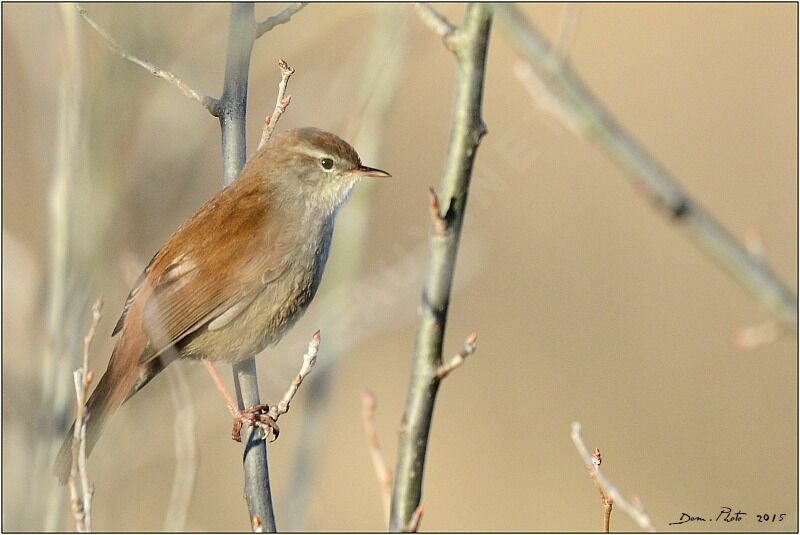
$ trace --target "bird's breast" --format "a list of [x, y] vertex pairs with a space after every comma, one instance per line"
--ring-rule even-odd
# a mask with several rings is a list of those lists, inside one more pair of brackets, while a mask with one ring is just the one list
[[213, 360], [238, 361], [249, 357], [278, 342], [288, 330], [303, 314], [314, 297], [320, 284], [329, 253], [333, 228], [333, 219], [301, 240], [297, 240], [295, 249], [287, 252], [286, 269], [280, 276], [266, 284], [242, 313], [220, 330], [202, 330], [187, 346], [188, 353], [202, 355]]

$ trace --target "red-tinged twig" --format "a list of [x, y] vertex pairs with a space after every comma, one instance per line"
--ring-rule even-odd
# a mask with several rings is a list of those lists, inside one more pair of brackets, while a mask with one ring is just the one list
[[107, 43], [111, 49], [123, 58], [143, 68], [155, 76], [161, 78], [176, 87], [186, 96], [198, 102], [210, 112], [213, 116], [218, 116], [219, 112], [219, 101], [212, 97], [200, 93], [194, 89], [175, 74], [159, 67], [150, 61], [139, 57], [130, 52], [121, 45], [89, 16], [86, 10], [79, 4], [74, 5], [81, 16]]
[[90, 415], [86, 409], [89, 387], [93, 379], [93, 372], [88, 369], [88, 357], [91, 345], [96, 333], [97, 326], [102, 314], [102, 298], [98, 297], [92, 308], [92, 319], [88, 332], [84, 338], [82, 366], [75, 370], [73, 376], [77, 402], [77, 409], [72, 446], [72, 465], [68, 481], [72, 505], [72, 510], [75, 518], [77, 532], [91, 532], [92, 501], [94, 493], [94, 488], [88, 477], [86, 462], [86, 426]]
[[435, 190], [432, 186], [429, 189], [429, 211], [432, 222], [434, 226], [434, 229], [437, 235], [442, 235], [447, 231], [448, 225], [446, 214], [442, 216], [439, 200]]
[[613, 505], [613, 500], [605, 494], [602, 486], [597, 478], [597, 473], [595, 468], [600, 466], [602, 460], [600, 450], [596, 447], [592, 453], [592, 460], [593, 466], [588, 469], [589, 475], [593, 482], [595, 487], [598, 492], [604, 512], [603, 523], [603, 531], [607, 534], [610, 530], [610, 518]]
[[406, 532], [412, 533], [416, 533], [419, 529], [420, 523], [424, 513], [424, 509], [422, 505], [419, 505], [415, 510], [406, 528]]
[[461, 351], [457, 354], [448, 362], [439, 367], [437, 374], [438, 379], [442, 380], [454, 370], [463, 364], [468, 356], [472, 355], [477, 350], [477, 333], [473, 332], [468, 335]]
[[263, 525], [259, 517], [255, 515], [253, 515], [251, 519], [251, 527], [253, 532], [256, 533], [262, 533], [264, 532]]
[[598, 448], [593, 455], [585, 445], [581, 433], [581, 426], [580, 422], [574, 422], [572, 426], [571, 437], [576, 448], [600, 493], [604, 508], [604, 527], [610, 520], [611, 506], [615, 504], [633, 519], [636, 524], [642, 529], [649, 532], [655, 532], [655, 529], [640, 500], [626, 500], [617, 489], [602, 473], [599, 467], [602, 460]]
[[279, 119], [285, 111], [291, 101], [291, 95], [286, 95], [289, 80], [295, 71], [284, 59], [279, 59], [278, 64], [281, 71], [281, 80], [278, 87], [278, 93], [275, 108], [271, 116], [266, 115], [262, 135], [258, 146], [258, 150], [262, 148], [272, 135]]
[[362, 413], [364, 430], [371, 459], [381, 490], [381, 496], [385, 515], [387, 523], [390, 511], [391, 489], [393, 479], [393, 472], [388, 468], [385, 457], [381, 448], [374, 422], [376, 403], [375, 397], [368, 389], [361, 392]]

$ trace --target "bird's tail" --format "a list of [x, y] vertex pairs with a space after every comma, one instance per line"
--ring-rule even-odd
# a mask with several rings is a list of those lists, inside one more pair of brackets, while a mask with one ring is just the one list
[[[109, 365], [89, 399], [86, 405], [88, 418], [86, 424], [86, 455], [88, 456], [96, 444], [108, 419], [123, 403], [134, 388], [139, 377], [139, 366], [122, 366], [113, 353]], [[54, 471], [62, 485], [68, 481], [72, 466], [72, 447], [75, 427], [73, 423], [60, 449], [55, 462]], [[119, 344], [114, 351], [118, 349]]]

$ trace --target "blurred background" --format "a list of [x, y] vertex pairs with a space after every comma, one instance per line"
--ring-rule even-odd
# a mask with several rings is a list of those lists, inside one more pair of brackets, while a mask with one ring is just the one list
[[[600, 530], [603, 508], [569, 437], [571, 421], [582, 421], [587, 446], [602, 449], [605, 473], [626, 496], [639, 495], [658, 530], [797, 531], [797, 345], [793, 334], [748, 350], [734, 343], [736, 331], [770, 321], [766, 311], [636, 193], [627, 178], [596, 148], [537, 107], [512, 72], [516, 55], [498, 23], [491, 38], [483, 110], [489, 133], [478, 151], [447, 326], [445, 358], [459, 351], [469, 331], [479, 332], [479, 350], [443, 383], [436, 406], [423, 489], [422, 531]], [[219, 123], [194, 101], [109, 50], [102, 38], [68, 8], [54, 4], [4, 4], [3, 9], [3, 530], [74, 529], [65, 489], [55, 485], [46, 459], [75, 413], [71, 380], [96, 295], [106, 302], [89, 366], [102, 373], [113, 345], [110, 334], [135, 275], [182, 221], [222, 186]], [[359, 187], [340, 217], [328, 270], [316, 302], [285, 339], [258, 358], [262, 400], [277, 401], [295, 374], [311, 333], [322, 329], [320, 363], [281, 422], [281, 439], [268, 448], [279, 530], [385, 530], [380, 494], [362, 430], [360, 391], [370, 389], [378, 400], [375, 426], [391, 466], [409, 377], [428, 226], [427, 188], [438, 183], [448, 141], [454, 58], [407, 4], [312, 4], [256, 42], [250, 72], [248, 143], [253, 152], [265, 117], [272, 110], [280, 74], [275, 61], [283, 57], [297, 70], [288, 87], [293, 100], [277, 129], [314, 125], [351, 140], [368, 164], [391, 171], [392, 180]], [[520, 5], [545, 35], [558, 42], [569, 29], [568, 52], [574, 68], [624, 125], [736, 236], [760, 235], [768, 262], [795, 293], [797, 289], [797, 6], [793, 4], [641, 5]], [[230, 416], [202, 366], [188, 363], [158, 378], [116, 414], [88, 464], [96, 488], [93, 519], [96, 530], [149, 531], [167, 529], [226, 531], [250, 529], [242, 491], [241, 446], [230, 440]], [[222, 4], [90, 4], [88, 14], [129, 50], [175, 73], [203, 94], [218, 96], [222, 87], [229, 6]], [[684, 513], [714, 518], [723, 505], [749, 513], [742, 523], [669, 525]], [[184, 519], [170, 504], [176, 472], [190, 491]], [[175, 425], [194, 436], [176, 464]], [[635, 523], [615, 509], [611, 529], [635, 530]], [[783, 523], [758, 524], [755, 514], [787, 513]], [[258, 21], [286, 5], [257, 5]], [[463, 5], [438, 6], [456, 23]]]

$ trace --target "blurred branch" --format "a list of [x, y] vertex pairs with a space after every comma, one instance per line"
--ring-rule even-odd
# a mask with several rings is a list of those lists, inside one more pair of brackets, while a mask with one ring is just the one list
[[[73, 382], [67, 379], [80, 362], [80, 345], [83, 334], [83, 312], [87, 304], [86, 280], [75, 261], [75, 203], [78, 178], [88, 170], [84, 138], [83, 69], [79, 20], [76, 12], [67, 4], [60, 4], [64, 30], [63, 56], [59, 81], [55, 152], [50, 190], [48, 194], [49, 223], [48, 242], [47, 302], [46, 309], [47, 321], [46, 340], [41, 369], [41, 398], [31, 440], [33, 447], [32, 473], [36, 476], [29, 478], [28, 511], [31, 522], [43, 522], [42, 529], [46, 531], [61, 530], [66, 494], [51, 475], [51, 467], [67, 427], [74, 394]], [[40, 503], [45, 511], [37, 508]]]
[[392, 470], [387, 467], [386, 460], [382, 451], [374, 423], [374, 419], [376, 403], [375, 396], [370, 392], [366, 390], [361, 393], [362, 417], [368, 447], [374, 470], [381, 488], [381, 495], [385, 516], [388, 524], [391, 501], [391, 489], [393, 478]]
[[640, 528], [649, 532], [656, 532], [642, 505], [638, 500], [635, 504], [627, 501], [620, 493], [614, 485], [603, 476], [599, 468], [601, 461], [598, 449], [596, 455], [592, 455], [584, 444], [581, 433], [581, 424], [573, 421], [571, 432], [571, 437], [577, 450], [597, 487], [604, 505], [604, 523], [607, 529], [607, 524], [610, 520], [611, 504], [615, 504], [633, 519]]
[[671, 221], [681, 224], [695, 244], [756, 298], [790, 331], [796, 332], [798, 318], [796, 297], [764, 262], [755, 257], [707, 211], [686, 193], [674, 177], [626, 131], [617, 122], [606, 108], [571, 69], [565, 58], [553, 53], [553, 48], [525, 18], [517, 8], [509, 4], [496, 4], [493, 10], [504, 26], [508, 36], [528, 60], [517, 65], [516, 74], [537, 99], [545, 92], [544, 98], [570, 128], [597, 145], [632, 178], [638, 190], [644, 192]]
[[441, 187], [444, 197], [450, 201], [443, 218], [447, 219], [447, 227], [442, 233], [434, 229], [429, 238], [429, 254], [419, 314], [416, 347], [406, 405], [400, 431], [391, 512], [390, 531], [403, 531], [408, 529], [415, 512], [420, 505], [424, 464], [435, 399], [440, 381], [438, 373], [442, 363], [442, 346], [455, 264], [471, 175], [476, 151], [486, 128], [481, 117], [481, 107], [486, 56], [491, 20], [491, 8], [485, 4], [468, 4], [461, 27], [455, 29], [447, 40], [456, 58], [457, 69], [453, 114], [448, 151]]
[[82, 365], [73, 373], [75, 390], [77, 401], [76, 422], [72, 444], [72, 463], [68, 483], [71, 499], [73, 514], [75, 518], [77, 532], [91, 532], [92, 508], [92, 501], [94, 493], [94, 488], [88, 477], [86, 465], [86, 432], [87, 422], [90, 416], [86, 408], [89, 387], [93, 378], [93, 373], [88, 368], [88, 360], [89, 352], [102, 313], [102, 298], [98, 298], [92, 308], [92, 320], [84, 341]]
[[255, 38], [257, 39], [277, 26], [289, 22], [293, 15], [305, 7], [307, 3], [305, 2], [298, 2], [292, 4], [276, 15], [270, 17], [258, 24]]
[[[167, 367], [166, 374], [170, 383], [170, 393], [174, 409], [175, 469], [170, 497], [162, 531], [169, 532], [185, 531], [186, 520], [194, 491], [198, 464], [195, 423], [196, 419], [195, 406], [184, 368], [179, 365]], [[128, 286], [133, 286], [145, 263], [130, 251], [124, 251], [119, 260], [119, 266], [123, 277]]]
[[262, 134], [257, 150], [260, 150], [263, 146], [271, 137], [278, 121], [290, 103], [291, 99], [291, 95], [287, 96], [285, 95], [290, 77], [294, 74], [295, 70], [284, 60], [280, 58], [278, 65], [281, 71], [281, 79], [279, 86], [275, 109], [271, 115], [266, 116], [263, 129]]
[[167, 374], [171, 386], [170, 391], [174, 409], [175, 467], [173, 482], [163, 528], [164, 532], [176, 532], [185, 530], [188, 513], [194, 491], [198, 461], [195, 424], [195, 407], [184, 369], [178, 365], [167, 367]]
[[450, 40], [451, 37], [457, 29], [450, 21], [427, 3], [415, 3], [415, 8], [422, 22], [427, 26], [435, 33], [440, 36], [448, 49], [453, 49]]
[[123, 58], [145, 69], [155, 76], [163, 79], [176, 87], [186, 96], [198, 102], [209, 111], [212, 115], [217, 116], [219, 102], [212, 97], [206, 95], [202, 95], [173, 73], [160, 68], [148, 60], [139, 57], [133, 54], [123, 47], [89, 16], [86, 10], [79, 4], [75, 4], [75, 7], [81, 16], [107, 43], [111, 49]]
[[[355, 332], [364, 333], [367, 321], [359, 318], [350, 301], [357, 286], [364, 283], [360, 269], [366, 242], [371, 226], [372, 201], [377, 184], [364, 182], [354, 193], [346, 210], [338, 216], [334, 248], [339, 252], [329, 260], [326, 272], [327, 280], [338, 283], [316, 298], [321, 303], [316, 309], [326, 311], [319, 320], [320, 327], [326, 330], [325, 359], [321, 360], [308, 382], [303, 399], [306, 405], [293, 458], [285, 509], [282, 513], [287, 531], [306, 531], [305, 524], [321, 457], [320, 451], [325, 447], [324, 433], [331, 420], [327, 416], [329, 395], [337, 367], [356, 341]], [[363, 60], [359, 62], [360, 76], [345, 130], [364, 161], [380, 163], [383, 146], [387, 134], [385, 124], [398, 90], [400, 79], [407, 66], [410, 23], [409, 10], [403, 4], [369, 4], [375, 12], [374, 22], [369, 22], [370, 37]], [[385, 281], [375, 282], [376, 288], [386, 288]], [[369, 314], [372, 319], [382, 315]]]

